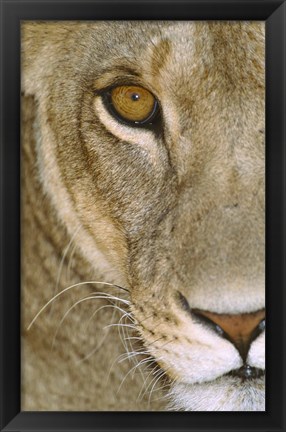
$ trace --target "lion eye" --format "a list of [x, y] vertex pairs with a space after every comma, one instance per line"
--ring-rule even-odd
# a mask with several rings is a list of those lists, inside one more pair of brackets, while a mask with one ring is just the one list
[[111, 114], [120, 120], [132, 125], [143, 125], [152, 123], [158, 111], [158, 102], [152, 93], [143, 87], [132, 85], [124, 85], [120, 86], [114, 87], [107, 93], [107, 103]]

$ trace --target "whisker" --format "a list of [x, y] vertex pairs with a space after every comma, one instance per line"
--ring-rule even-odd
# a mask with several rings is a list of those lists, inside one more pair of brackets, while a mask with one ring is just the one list
[[132, 371], [140, 366], [140, 362], [137, 364], [132, 368], [128, 371], [122, 380], [118, 389], [116, 393], [117, 394], [119, 393], [121, 389], [123, 384], [129, 375], [131, 372], [132, 374]]
[[[139, 352], [138, 349], [134, 349], [133, 344], [131, 338], [127, 338], [126, 336], [126, 332], [131, 330], [128, 328], [124, 327], [118, 328], [123, 337], [121, 339], [127, 353], [129, 353], [128, 358], [129, 362], [130, 361], [136, 366], [138, 362], [137, 358], [135, 355], [131, 355], [131, 353]], [[144, 380], [144, 376], [141, 368], [138, 368], [143, 380]], [[142, 350], [143, 346], [141, 344], [140, 348], [140, 352], [144, 355]], [[122, 317], [119, 322], [123, 321], [124, 317]], [[138, 340], [142, 341], [142, 339], [138, 337], [137, 341]], [[133, 323], [135, 323], [134, 317], [133, 319]], [[135, 373], [135, 367], [134, 369], [134, 373]], [[145, 353], [148, 354], [148, 353], [149, 352]], [[126, 318], [125, 321], [126, 323]], [[134, 378], [134, 374], [133, 375]]]
[[142, 320], [139, 321], [138, 319], [138, 324], [140, 324], [149, 319], [153, 317], [153, 314], [150, 315], [146, 317]]
[[[148, 374], [147, 379], [149, 379], [151, 375], [155, 375], [149, 382], [147, 386], [146, 388], [145, 386], [145, 390], [143, 393], [143, 387], [142, 390], [140, 392], [141, 395], [140, 400], [142, 400], [148, 391], [149, 388], [152, 384], [157, 375], [161, 370], [158, 365], [154, 359], [155, 364], [150, 373]], [[147, 383], [147, 380], [146, 381]]]
[[[70, 239], [69, 243], [68, 244], [65, 248], [64, 251], [60, 264], [57, 276], [56, 283], [55, 287], [54, 288], [53, 297], [58, 292], [59, 284], [60, 284], [60, 280], [65, 259], [70, 248], [73, 242], [81, 227], [79, 225]], [[52, 314], [53, 306], [52, 304], [50, 311], [50, 317]]]
[[[142, 366], [146, 365], [151, 362], [154, 362], [154, 360], [153, 356], [149, 356], [142, 359], [138, 362], [138, 360], [135, 364], [132, 368], [132, 369], [128, 371], [127, 376], [124, 377], [124, 381], [131, 372], [132, 374], [132, 379], [133, 379], [135, 374], [138, 369], [140, 373], [144, 382], [146, 382], [142, 369]], [[122, 381], [121, 385], [121, 387], [123, 383]], [[145, 353], [148, 354], [149, 354], [149, 352]]]
[[114, 366], [122, 356], [126, 354], [127, 353], [122, 353], [124, 354], [121, 354], [114, 359], [109, 369], [109, 371], [106, 378], [106, 384], [107, 384], [110, 378], [111, 372]]
[[[160, 373], [163, 372], [160, 376], [161, 377], [165, 375], [166, 376], [167, 376], [166, 371], [170, 369], [171, 368], [164, 369], [164, 370], [158, 365], [157, 361], [160, 361], [161, 359], [162, 358], [157, 358], [156, 361], [154, 357], [154, 361], [155, 365], [154, 366], [146, 378], [146, 379], [143, 385], [137, 398], [137, 400], [142, 400], [147, 392], [149, 388]], [[150, 375], [154, 375], [154, 376], [146, 387], [147, 380], [149, 379]], [[155, 384], [153, 387], [152, 387], [151, 394], [153, 390], [154, 391]], [[143, 394], [143, 392], [145, 386], [145, 390]]]
[[[118, 330], [120, 339], [124, 348], [126, 352], [129, 352], [129, 348], [127, 344], [126, 337], [126, 331], [128, 331], [128, 328], [120, 326], [119, 325]], [[127, 317], [132, 324], [135, 324], [133, 316], [128, 312], [126, 312], [120, 319], [117, 324], [121, 324], [124, 319], [124, 324], [126, 324]], [[128, 344], [131, 346], [131, 350], [134, 351], [131, 343]]]
[[[119, 288], [127, 292], [130, 291], [125, 288], [118, 286], [118, 285], [105, 282], [95, 281], [84, 281], [86, 282], [82, 282], [75, 284], [74, 284], [64, 289], [51, 298], [39, 311], [32, 320], [27, 328], [28, 332], [29, 331], [31, 327], [36, 320], [45, 309], [54, 301], [60, 296], [73, 288], [84, 285], [91, 284], [97, 284], [109, 286]], [[118, 298], [120, 301], [128, 305], [131, 303], [129, 301]]]
[[[108, 375], [107, 376], [106, 383], [108, 383], [112, 369], [117, 361], [123, 357], [121, 356], [127, 355], [125, 354], [129, 352], [129, 349], [125, 340], [126, 339], [125, 335], [125, 331], [129, 330], [129, 328], [127, 327], [122, 326], [122, 321], [127, 319], [125, 318], [127, 318], [132, 322], [134, 322], [134, 318], [132, 317], [131, 313], [126, 312], [120, 319], [117, 326], [119, 332], [119, 336], [124, 348], [126, 352], [120, 355], [116, 357], [116, 358], [112, 363], [109, 369]], [[135, 329], [137, 328], [133, 326], [132, 326], [130, 327]], [[109, 329], [111, 328], [109, 325]]]
[[76, 249], [76, 244], [74, 244], [72, 249], [71, 252], [69, 259], [67, 268], [66, 273], [66, 280], [70, 280], [71, 270], [72, 263], [73, 259]]
[[110, 324], [104, 327], [104, 328], [115, 327], [126, 327], [134, 329], [137, 329], [136, 326], [132, 325], [119, 323], [114, 323], [116, 324]]
[[[156, 391], [157, 392], [166, 388], [170, 388], [171, 385], [169, 381], [168, 383], [161, 386], [156, 389], [153, 390], [153, 395]], [[160, 400], [160, 398], [156, 399], [154, 400]]]
[[[146, 369], [146, 365], [148, 368], [150, 366], [149, 363], [154, 363], [155, 361], [153, 356], [151, 354], [150, 356], [145, 358], [141, 360], [137, 364], [137, 368], [141, 371], [142, 366], [145, 366], [144, 371], [144, 373]], [[143, 377], [144, 377], [143, 381], [146, 382], [146, 378], [142, 372]], [[136, 372], [136, 369], [134, 369], [133, 374], [133, 378]], [[148, 366], [147, 365], [148, 363]]]
[[131, 352], [125, 353], [121, 356], [124, 358], [122, 358], [117, 362], [120, 363], [121, 363], [127, 359], [130, 359], [134, 357], [135, 356], [147, 354], [149, 354], [149, 352], [147, 351], [137, 351], [139, 352], [133, 351], [135, 352]]
[[79, 304], [80, 304], [85, 301], [97, 299], [105, 299], [109, 300], [110, 297], [106, 295], [99, 295], [97, 294], [99, 293], [95, 292], [77, 301], [66, 311], [61, 320], [56, 330], [53, 340], [52, 345], [52, 349], [53, 349], [57, 336], [59, 330], [62, 324], [69, 313]]
[[[154, 344], [160, 340], [165, 338], [164, 337], [163, 335], [162, 337], [158, 337], [160, 338], [154, 340], [154, 341], [150, 343], [148, 341], [148, 345], [147, 343], [148, 347]], [[162, 348], [162, 347], [163, 346], [159, 347]]]
[[117, 310], [123, 313], [127, 312], [123, 309], [114, 304], [108, 305], [106, 305], [102, 306], [94, 311], [91, 316], [88, 320], [86, 326], [86, 331], [88, 327], [90, 322], [95, 316], [95, 315], [103, 309], [108, 308], [114, 308], [112, 309]]
[[[146, 385], [148, 380], [150, 376], [150, 375], [154, 374], [154, 370], [155, 372], [157, 368], [158, 370], [158, 366], [156, 362], [155, 361], [154, 357], [152, 357], [154, 365], [154, 366], [146, 377], [146, 378], [142, 386], [137, 398], [137, 402], [138, 400], [142, 400], [146, 393], [150, 385], [150, 382], [146, 388]], [[144, 394], [143, 392], [144, 390]], [[152, 380], [151, 381], [152, 383]]]
[[157, 377], [153, 385], [149, 394], [148, 403], [149, 408], [150, 406], [152, 393], [153, 393], [154, 388], [159, 380], [163, 377], [162, 376], [166, 375], [166, 372], [163, 370], [161, 370], [161, 373], [156, 374]]
[[[125, 338], [126, 344], [129, 343], [130, 349], [128, 349], [128, 346], [126, 351], [134, 352], [139, 350], [135, 349], [137, 350], [135, 350], [133, 346], [133, 342], [131, 338], [130, 337], [127, 341], [126, 336]], [[131, 359], [131, 361], [135, 366], [138, 362], [138, 361], [137, 357], [133, 356]], [[144, 375], [142, 369], [143, 368], [137, 368], [139, 371], [141, 375], [143, 382], [144, 380]], [[140, 346], [140, 350], [141, 352], [144, 348], [143, 344], [141, 342]], [[140, 337], [136, 340], [142, 342], [142, 338]], [[132, 377], [133, 378], [134, 378], [135, 370], [136, 370], [135, 368]], [[121, 330], [124, 332], [124, 329]], [[146, 353], [149, 354], [149, 352]]]
[[[107, 331], [105, 331], [105, 334], [101, 340], [96, 346], [96, 347], [89, 352], [85, 357], [76, 362], [76, 364], [79, 364], [87, 360], [93, 355], [100, 350], [105, 341], [105, 340], [110, 332], [110, 329], [107, 329]], [[111, 321], [113, 321], [115, 315], [116, 309], [114, 309], [112, 314]], [[106, 305], [107, 308], [109, 306], [112, 307], [112, 305]], [[90, 319], [87, 321], [90, 322]], [[96, 313], [98, 310], [97, 308]], [[100, 307], [99, 309], [101, 309]], [[93, 313], [92, 315], [94, 315]]]

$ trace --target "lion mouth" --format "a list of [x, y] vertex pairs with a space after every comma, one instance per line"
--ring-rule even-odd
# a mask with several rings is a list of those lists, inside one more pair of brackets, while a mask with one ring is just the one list
[[233, 370], [224, 375], [226, 376], [237, 377], [242, 379], [243, 381], [247, 380], [260, 378], [265, 375], [265, 370], [259, 368], [253, 367], [247, 364], [244, 364], [243, 366], [238, 369]]
[[[215, 378], [191, 383], [183, 381], [180, 383], [188, 386], [191, 385], [210, 384], [214, 382], [219, 382], [227, 378], [234, 378], [238, 379], [240, 383], [249, 383], [253, 382], [265, 376], [265, 370], [263, 369], [251, 366], [246, 363], [238, 369], [234, 369]], [[171, 382], [173, 377], [172, 377], [166, 372], [164, 377], [168, 377]], [[158, 364], [159, 368], [163, 370], [161, 366]]]
[[[239, 368], [235, 369], [232, 370], [214, 379], [207, 380], [198, 382], [194, 382], [190, 385], [202, 384], [207, 384], [219, 380], [219, 381], [224, 378], [238, 378], [242, 384], [243, 383], [254, 381], [264, 377], [265, 375], [265, 370], [263, 369], [251, 366], [246, 363], [244, 365]], [[191, 384], [185, 382], [186, 386]]]

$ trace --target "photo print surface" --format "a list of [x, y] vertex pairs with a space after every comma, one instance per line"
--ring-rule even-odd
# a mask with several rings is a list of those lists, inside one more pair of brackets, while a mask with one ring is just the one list
[[22, 61], [21, 66], [22, 95], [21, 110], [21, 213], [22, 371], [21, 410], [28, 411], [265, 411], [265, 406], [265, 133], [265, 22], [175, 21], [23, 22], [21, 26]]

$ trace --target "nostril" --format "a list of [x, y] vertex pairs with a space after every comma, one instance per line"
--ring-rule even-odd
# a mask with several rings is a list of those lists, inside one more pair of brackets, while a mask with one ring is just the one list
[[191, 312], [194, 319], [199, 322], [206, 325], [208, 327], [215, 331], [216, 333], [222, 337], [227, 338], [228, 338], [227, 334], [220, 325], [210, 318], [202, 312], [196, 309], [192, 309]]
[[257, 328], [259, 332], [260, 333], [264, 331], [265, 329], [265, 317], [259, 324]]
[[218, 334], [223, 337], [226, 337], [225, 333], [222, 328], [197, 310], [195, 309], [191, 309], [190, 305], [185, 297], [182, 293], [178, 291], [177, 294], [179, 303], [181, 308], [185, 311], [191, 314], [193, 318], [195, 318], [197, 321], [205, 323], [208, 327], [210, 327]]

